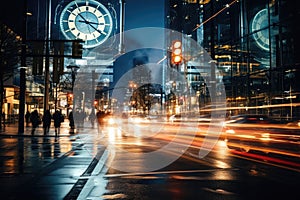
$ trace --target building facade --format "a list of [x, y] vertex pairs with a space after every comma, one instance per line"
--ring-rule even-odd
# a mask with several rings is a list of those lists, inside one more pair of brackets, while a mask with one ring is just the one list
[[[212, 60], [216, 61], [216, 66], [220, 73], [226, 92], [227, 109], [229, 115], [247, 113], [267, 114], [273, 117], [283, 120], [291, 120], [300, 116], [299, 104], [300, 100], [300, 86], [297, 82], [300, 76], [299, 61], [299, 37], [296, 36], [300, 33], [297, 23], [300, 7], [287, 0], [264, 0], [260, 1], [246, 0], [169, 0], [166, 7], [167, 27], [188, 35], [198, 42], [210, 55]], [[209, 98], [206, 93], [203, 94], [203, 89], [205, 85], [200, 73], [189, 70], [192, 66], [186, 65], [188, 72], [188, 79], [196, 94], [198, 92], [204, 97], [199, 98], [199, 102], [205, 102], [209, 103]]]

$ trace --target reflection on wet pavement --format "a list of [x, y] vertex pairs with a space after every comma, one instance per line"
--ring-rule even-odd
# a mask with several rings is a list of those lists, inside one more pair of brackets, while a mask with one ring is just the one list
[[38, 170], [44, 167], [55, 159], [72, 149], [72, 144], [69, 140], [69, 138], [63, 137], [59, 138], [51, 137], [30, 137], [24, 138], [15, 137], [13, 138], [0, 138], [0, 148], [6, 151], [0, 151], [1, 160], [0, 171], [1, 174], [17, 174], [30, 173]]

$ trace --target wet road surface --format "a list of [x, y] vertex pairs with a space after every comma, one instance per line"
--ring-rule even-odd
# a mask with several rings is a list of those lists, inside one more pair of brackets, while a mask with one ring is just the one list
[[105, 127], [100, 134], [96, 129], [84, 128], [74, 135], [70, 135], [66, 126], [60, 137], [37, 135], [33, 137], [29, 136], [18, 137], [9, 135], [0, 136], [1, 154], [1, 196], [5, 199], [123, 199], [260, 199], [286, 199], [291, 195], [297, 195], [299, 183], [299, 171], [272, 163], [266, 160], [261, 160], [246, 156], [228, 149], [222, 140], [219, 140], [206, 157], [199, 157], [199, 151], [203, 138], [195, 136], [191, 145], [186, 145], [187, 137], [177, 137], [176, 144], [166, 147], [174, 137], [173, 128], [167, 128], [163, 135], [155, 134], [150, 130], [151, 137], [144, 137], [140, 134], [147, 134], [142, 128], [135, 132], [122, 133], [117, 126]]

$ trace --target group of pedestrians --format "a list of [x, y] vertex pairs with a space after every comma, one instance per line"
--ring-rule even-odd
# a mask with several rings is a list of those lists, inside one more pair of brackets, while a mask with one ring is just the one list
[[32, 127], [31, 132], [32, 135], [34, 135], [35, 131], [38, 126], [42, 124], [44, 132], [44, 135], [47, 135], [49, 132], [51, 125], [52, 120], [53, 120], [55, 131], [55, 136], [57, 136], [60, 134], [60, 130], [61, 124], [64, 120], [64, 116], [62, 114], [60, 110], [56, 110], [52, 115], [50, 111], [51, 110], [46, 110], [43, 116], [41, 118], [37, 110], [34, 110], [34, 111], [28, 114], [26, 113], [25, 117], [27, 126], [30, 121]]
[[[26, 123], [26, 125], [28, 128], [30, 123], [32, 128], [30, 133], [34, 136], [36, 128], [42, 125], [44, 135], [50, 134], [49, 133], [49, 131], [51, 127], [52, 121], [55, 129], [55, 136], [59, 136], [60, 132], [61, 123], [64, 122], [64, 117], [60, 110], [56, 110], [52, 115], [49, 109], [45, 111], [43, 116], [40, 115], [37, 110], [32, 111], [30, 114], [29, 110], [25, 115]], [[68, 116], [70, 129], [69, 133], [74, 135], [75, 131], [75, 127], [74, 118], [76, 118], [78, 123], [77, 122], [76, 127], [80, 128], [83, 127], [83, 123], [86, 115], [85, 116], [82, 112], [76, 111], [74, 113], [71, 110]], [[94, 110], [88, 115], [88, 119], [91, 123], [92, 128], [96, 127], [95, 126], [95, 122], [99, 122], [96, 124], [98, 128], [101, 128], [104, 123], [104, 119], [109, 113], [99, 110], [96, 114]]]

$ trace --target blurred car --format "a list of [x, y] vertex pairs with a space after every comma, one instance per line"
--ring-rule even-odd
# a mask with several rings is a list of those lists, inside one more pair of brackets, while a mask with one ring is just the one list
[[298, 155], [300, 151], [300, 131], [295, 131], [295, 129], [290, 129], [286, 126], [264, 115], [239, 115], [230, 117], [228, 121], [224, 125], [224, 133], [225, 140], [229, 149], [231, 149], [249, 152], [247, 151], [253, 150], [262, 152], [267, 153], [271, 153], [291, 155]]
[[146, 116], [142, 115], [129, 115], [128, 120], [129, 123], [137, 124], [142, 123], [149, 123], [149, 120]]
[[169, 117], [169, 121], [173, 123], [174, 122], [178, 122], [182, 121], [182, 117], [181, 114], [176, 114], [172, 115]]
[[300, 130], [300, 120], [295, 120], [297, 121], [290, 122], [286, 124], [289, 128], [290, 127], [299, 128]]
[[244, 115], [237, 115], [229, 117], [229, 121], [228, 119], [227, 123], [238, 123], [242, 124], [246, 123], [251, 124], [278, 124], [280, 123], [276, 121], [265, 115], [253, 114], [246, 114]]
[[145, 118], [149, 120], [155, 121], [159, 119], [159, 116], [155, 115], [147, 115]]

